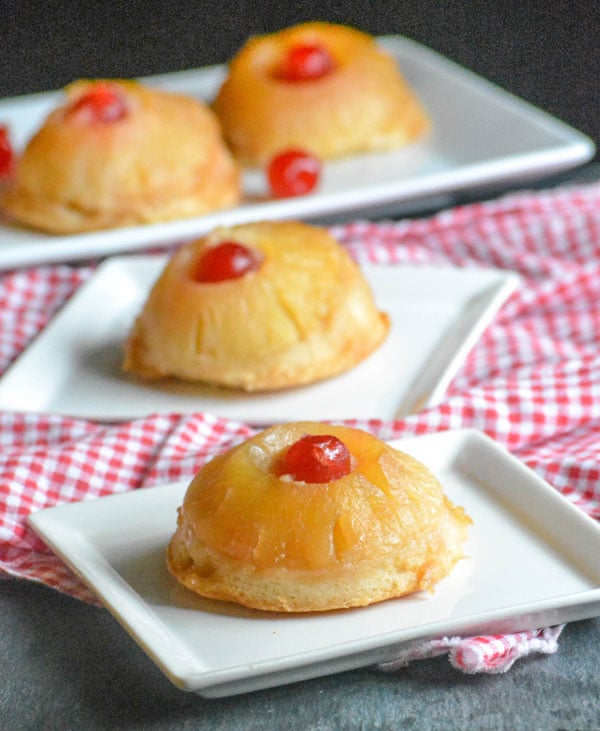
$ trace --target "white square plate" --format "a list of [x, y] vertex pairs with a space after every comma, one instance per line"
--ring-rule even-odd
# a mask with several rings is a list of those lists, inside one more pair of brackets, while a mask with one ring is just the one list
[[[434, 128], [430, 137], [409, 147], [389, 153], [351, 157], [327, 164], [319, 190], [313, 195], [287, 200], [255, 202], [265, 198], [267, 191], [263, 175], [252, 171], [244, 179], [246, 202], [234, 209], [188, 220], [71, 236], [52, 236], [0, 223], [0, 268], [60, 260], [73, 260], [139, 249], [150, 244], [164, 244], [203, 234], [219, 224], [231, 224], [261, 219], [325, 219], [351, 213], [355, 216], [378, 212], [413, 212], [433, 201], [438, 207], [449, 204], [449, 194], [487, 184], [522, 182], [573, 167], [590, 159], [594, 153], [593, 141], [567, 125], [417, 43], [399, 35], [380, 38], [380, 43], [394, 55], [411, 86], [415, 89], [431, 116]], [[9, 125], [17, 147], [21, 148], [61, 97], [59, 91], [0, 100], [0, 121]], [[143, 79], [149, 84], [211, 100], [223, 79], [224, 67], [211, 67]]]
[[395, 650], [413, 643], [444, 636], [520, 631], [600, 615], [600, 526], [487, 436], [475, 430], [460, 430], [399, 441], [393, 444], [424, 462], [437, 474], [451, 500], [465, 507], [473, 522], [467, 548], [468, 555], [438, 587], [433, 595], [420, 593], [363, 608], [306, 615], [259, 612], [200, 598], [183, 588], [167, 573], [164, 550], [175, 529], [177, 508], [181, 503], [187, 484], [179, 483], [43, 510], [29, 516], [29, 524], [104, 602], [122, 625], [177, 686], [209, 696], [223, 696], [324, 675], [393, 659]]
[[391, 315], [391, 332], [382, 346], [356, 367], [340, 376], [308, 386], [266, 394], [253, 394], [173, 381], [157, 384], [140, 382], [122, 373], [123, 343], [166, 259], [161, 256], [123, 256], [104, 261], [90, 281], [83, 286], [0, 379], [0, 409], [45, 412], [109, 421], [142, 417], [151, 413], [204, 411], [253, 424], [269, 424], [293, 419], [396, 418], [438, 403], [459, 366], [518, 282], [518, 275], [501, 270], [417, 267], [374, 265], [361, 267], [371, 284], [379, 308]]

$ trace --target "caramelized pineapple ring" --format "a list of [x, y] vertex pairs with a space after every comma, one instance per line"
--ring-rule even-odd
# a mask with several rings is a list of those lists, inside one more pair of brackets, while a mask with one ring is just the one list
[[[191, 482], [179, 513], [178, 528], [169, 548], [169, 563], [172, 573], [187, 586], [205, 596], [232, 600], [259, 608], [302, 611], [358, 606], [422, 589], [429, 589], [449, 572], [461, 556], [469, 519], [462, 509], [451, 504], [436, 477], [419, 462], [361, 430], [309, 422], [274, 426], [207, 464]], [[352, 472], [330, 482], [309, 483], [278, 476], [277, 464], [289, 446], [308, 434], [332, 435], [342, 441], [352, 455]]]
[[[347, 253], [325, 230], [296, 222], [272, 223], [267, 222], [218, 229], [208, 236], [180, 249], [169, 262], [154, 286], [126, 344], [125, 369], [147, 378], [174, 376], [189, 381], [203, 381], [250, 391], [271, 390], [312, 382], [344, 371], [373, 351], [386, 337], [389, 326], [388, 317], [377, 311], [370, 290], [359, 269]], [[225, 242], [233, 242], [246, 248], [254, 263], [240, 276], [219, 281], [198, 281], [198, 272], [207, 253]]]
[[[198, 538], [225, 555], [264, 568], [272, 566], [311, 570], [353, 563], [398, 550], [400, 539], [414, 531], [414, 526], [430, 528], [446, 507], [439, 483], [431, 473], [423, 480], [422, 468], [416, 461], [391, 449], [383, 442], [363, 432], [347, 428], [307, 423], [301, 423], [286, 430], [267, 430], [229, 453], [213, 459], [191, 485], [183, 510], [183, 516], [194, 523]], [[327, 483], [308, 483], [282, 480], [276, 476], [275, 464], [282, 451], [305, 434], [331, 433], [343, 441], [355, 459], [353, 471], [341, 479]], [[425, 552], [436, 531], [425, 530], [411, 542], [411, 550]]]
[[[322, 22], [311, 22], [297, 25], [271, 34], [252, 37], [230, 62], [227, 76], [214, 102], [214, 108], [220, 120], [226, 138], [236, 156], [247, 165], [264, 166], [275, 155], [287, 149], [301, 146], [323, 160], [366, 151], [391, 149], [407, 144], [423, 134], [429, 125], [428, 116], [400, 71], [393, 57], [378, 46], [373, 37], [350, 27]], [[312, 75], [308, 72], [301, 81], [289, 79], [289, 54], [311, 47], [319, 49], [332, 60], [326, 70]]]
[[224, 143], [218, 121], [208, 105], [192, 97], [151, 88], [132, 81], [110, 80], [91, 82], [82, 80], [67, 86], [65, 102], [53, 109], [30, 140], [17, 163], [14, 175], [0, 197], [0, 207], [17, 221], [50, 233], [65, 234], [167, 221], [201, 215], [237, 204], [241, 197], [240, 171]]

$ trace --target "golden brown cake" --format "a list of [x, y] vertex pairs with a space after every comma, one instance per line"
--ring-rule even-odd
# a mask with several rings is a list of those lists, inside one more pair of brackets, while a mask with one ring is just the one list
[[[261, 610], [307, 612], [362, 606], [422, 590], [431, 591], [436, 583], [449, 574], [463, 554], [470, 519], [462, 508], [451, 504], [435, 476], [420, 462], [360, 429], [309, 422], [273, 426], [206, 464], [191, 481], [178, 512], [177, 528], [168, 546], [168, 569], [184, 586], [205, 597], [230, 601]], [[315, 481], [302, 480], [303, 473], [316, 475]]]
[[[267, 35], [251, 38], [230, 62], [227, 76], [214, 102], [214, 108], [220, 120], [226, 139], [237, 157], [246, 165], [265, 166], [273, 156], [288, 148], [303, 147], [324, 160], [356, 153], [398, 148], [418, 138], [429, 126], [428, 116], [391, 56], [377, 45], [373, 37], [349, 27], [321, 22], [309, 22]], [[311, 53], [321, 59], [314, 68]]]
[[195, 99], [147, 87], [130, 80], [76, 81], [66, 89], [66, 102], [51, 112], [24, 150], [10, 183], [0, 200], [2, 208], [18, 222], [49, 232], [64, 234], [163, 221], [194, 216], [237, 204], [241, 188], [239, 171], [223, 141], [218, 121], [207, 105]]
[[[325, 229], [298, 222], [262, 222], [217, 229], [210, 234], [179, 249], [168, 262], [152, 289], [132, 329], [125, 346], [124, 369], [143, 378], [154, 379], [172, 376], [186, 381], [204, 382], [251, 391], [268, 391], [305, 384], [336, 375], [354, 366], [377, 348], [386, 337], [389, 327], [388, 317], [377, 310], [371, 291], [359, 268], [346, 251]], [[252, 266], [236, 276], [213, 281], [219, 268], [245, 258]], [[235, 255], [231, 261], [219, 257], [232, 248]]]

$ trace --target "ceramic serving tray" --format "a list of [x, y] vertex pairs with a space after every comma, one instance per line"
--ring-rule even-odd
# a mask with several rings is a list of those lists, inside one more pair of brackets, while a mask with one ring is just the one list
[[378, 265], [361, 267], [372, 287], [378, 307], [389, 314], [392, 325], [387, 340], [370, 357], [340, 376], [308, 386], [276, 392], [254, 394], [174, 381], [144, 383], [122, 373], [123, 343], [166, 259], [161, 256], [137, 256], [112, 257], [101, 265], [88, 283], [84, 284], [0, 379], [0, 409], [54, 413], [110, 421], [141, 417], [154, 413], [207, 411], [221, 416], [260, 425], [296, 419], [393, 418], [407, 415], [438, 404], [464, 360], [516, 286], [519, 276], [504, 270], [472, 268]]
[[451, 500], [463, 506], [474, 521], [466, 549], [467, 556], [436, 588], [435, 594], [419, 593], [363, 608], [305, 615], [253, 611], [223, 602], [205, 600], [183, 588], [166, 570], [165, 549], [176, 527], [176, 509], [180, 505], [187, 485], [178, 483], [43, 510], [30, 515], [29, 524], [103, 601], [118, 621], [177, 687], [211, 697], [230, 695], [325, 675], [393, 659], [398, 649], [436, 637], [519, 631], [600, 615], [600, 526], [482, 432], [460, 429], [393, 443], [429, 466], [439, 478]]
[[[379, 154], [355, 156], [325, 164], [322, 184], [313, 195], [283, 200], [270, 200], [263, 173], [250, 170], [244, 178], [245, 202], [233, 209], [187, 220], [69, 236], [47, 235], [13, 225], [0, 218], [0, 269], [44, 262], [81, 259], [141, 249], [151, 244], [166, 244], [203, 234], [220, 224], [233, 224], [257, 220], [294, 218], [328, 221], [350, 216], [414, 212], [427, 207], [449, 205], [453, 194], [489, 184], [506, 183], [517, 184], [574, 167], [592, 158], [595, 144], [580, 132], [419, 44], [402, 36], [380, 37], [379, 42], [396, 58], [403, 72], [425, 106], [432, 120], [432, 132], [426, 139], [400, 150]], [[8, 124], [17, 148], [21, 148], [61, 98], [59, 91], [0, 100], [0, 123]], [[211, 100], [223, 79], [224, 67], [210, 67], [142, 79], [145, 83]]]

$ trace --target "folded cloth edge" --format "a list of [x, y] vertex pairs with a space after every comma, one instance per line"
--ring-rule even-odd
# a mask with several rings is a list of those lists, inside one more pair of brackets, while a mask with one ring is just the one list
[[566, 624], [555, 626], [503, 635], [482, 635], [470, 637], [444, 637], [427, 641], [417, 641], [397, 650], [393, 659], [380, 663], [376, 667], [383, 672], [394, 672], [406, 667], [414, 661], [433, 658], [447, 653], [450, 665], [466, 674], [484, 673], [497, 674], [507, 672], [518, 659], [533, 654], [554, 654], [558, 649], [558, 640]]

